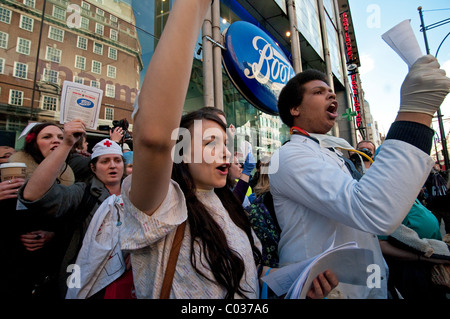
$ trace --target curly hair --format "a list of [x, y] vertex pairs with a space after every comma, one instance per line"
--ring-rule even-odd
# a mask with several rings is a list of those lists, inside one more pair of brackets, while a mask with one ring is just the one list
[[318, 80], [322, 81], [328, 84], [328, 80], [326, 74], [318, 70], [312, 69], [308, 69], [298, 74], [288, 81], [281, 91], [278, 100], [278, 107], [279, 115], [282, 121], [289, 127], [293, 127], [293, 117], [290, 113], [291, 109], [301, 104], [303, 99], [304, 89], [304, 84], [311, 81]]

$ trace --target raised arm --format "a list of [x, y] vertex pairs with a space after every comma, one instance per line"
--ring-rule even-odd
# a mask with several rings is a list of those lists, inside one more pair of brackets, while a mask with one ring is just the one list
[[431, 55], [425, 55], [417, 60], [411, 67], [401, 87], [401, 100], [399, 112], [395, 121], [407, 121], [419, 123], [429, 127], [431, 123], [434, 114], [438, 109], [444, 100], [450, 89], [450, 80], [446, 75], [444, 70], [440, 68], [438, 61]]
[[64, 124], [64, 137], [62, 143], [38, 165], [25, 187], [23, 191], [23, 198], [28, 201], [34, 201], [40, 198], [47, 193], [47, 191], [51, 188], [59, 174], [72, 147], [75, 143], [85, 131], [85, 124], [80, 120], [75, 120]]
[[131, 187], [129, 197], [133, 204], [139, 209], [150, 215], [155, 211], [164, 199], [168, 191], [173, 163], [171, 153], [175, 141], [171, 139], [172, 132], [178, 128], [180, 121], [190, 78], [196, 40], [211, 0], [176, 0], [172, 8], [167, 23], [148, 68], [138, 99], [139, 108], [134, 117], [133, 143], [134, 147], [133, 171]]

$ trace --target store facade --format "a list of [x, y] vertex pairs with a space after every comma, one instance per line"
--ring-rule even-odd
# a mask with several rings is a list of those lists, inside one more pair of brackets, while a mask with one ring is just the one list
[[[88, 136], [97, 140], [106, 134], [105, 128], [111, 127], [113, 120], [128, 119], [132, 133], [131, 115], [134, 103], [147, 67], [160, 37], [174, 0], [0, 0], [0, 143], [20, 148], [23, 141], [16, 141], [19, 134], [30, 121], [59, 121], [59, 106], [63, 81], [71, 81], [102, 89], [104, 93], [99, 118], [99, 129], [90, 131]], [[340, 105], [338, 112], [343, 115], [348, 109], [354, 110], [354, 96], [358, 91], [353, 90], [347, 70], [349, 63], [360, 66], [354, 35], [350, 41], [353, 56], [351, 61], [347, 60], [341, 11], [346, 11], [347, 27], [352, 29], [348, 1], [334, 0], [224, 0], [215, 1], [199, 35], [195, 51], [192, 73], [184, 110], [188, 112], [206, 105], [218, 107], [226, 113], [228, 122], [236, 127], [237, 136], [250, 142], [258, 158], [270, 154], [289, 139], [289, 129], [281, 121], [268, 100], [274, 99], [261, 97], [266, 94], [236, 79], [224, 62], [228, 52], [226, 34], [239, 23], [247, 23], [266, 35], [267, 39], [255, 45], [248, 40], [249, 64], [249, 72], [259, 71], [259, 78], [266, 76], [271, 85], [267, 94], [277, 94], [285, 81], [299, 71], [310, 68], [322, 70], [328, 75]], [[330, 133], [342, 137], [355, 144], [355, 120], [340, 116], [335, 127]], [[260, 69], [250, 66], [259, 62], [254, 54], [260, 54]], [[273, 41], [270, 47], [264, 44]]]

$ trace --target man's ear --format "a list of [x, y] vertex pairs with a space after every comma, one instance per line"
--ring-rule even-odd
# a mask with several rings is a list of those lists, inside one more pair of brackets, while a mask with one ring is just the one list
[[300, 105], [296, 106], [290, 109], [290, 114], [294, 117], [298, 117], [300, 114]]
[[95, 173], [95, 167], [91, 162], [90, 166], [91, 170]]

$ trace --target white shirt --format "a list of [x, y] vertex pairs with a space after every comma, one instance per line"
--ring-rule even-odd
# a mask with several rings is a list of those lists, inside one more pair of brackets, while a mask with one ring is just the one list
[[269, 172], [270, 187], [274, 200], [276, 215], [282, 231], [279, 246], [280, 266], [306, 260], [321, 253], [333, 243], [337, 245], [345, 242], [356, 241], [359, 247], [371, 249], [374, 253], [375, 261], [382, 270], [382, 288], [369, 290], [361, 286], [354, 291], [347, 290], [343, 298], [365, 298], [370, 297], [383, 298], [387, 297], [385, 265], [376, 235], [390, 234], [397, 228], [410, 209], [433, 164], [432, 160], [426, 153], [407, 143], [397, 140], [389, 140], [385, 141], [376, 161], [359, 182], [352, 178], [343, 160], [334, 152], [322, 147], [310, 138], [300, 135], [292, 135], [291, 140], [278, 150], [272, 157]]
[[[180, 224], [187, 219], [187, 213], [186, 200], [178, 184], [172, 180], [170, 184], [168, 194], [158, 209], [151, 217], [137, 209], [130, 201], [128, 196], [131, 184], [131, 175], [124, 180], [122, 187], [122, 196], [124, 204], [124, 211], [123, 224], [120, 230], [121, 249], [130, 251], [131, 257], [134, 281], [137, 298], [159, 298], [165, 271], [176, 228]], [[255, 300], [259, 295], [259, 284], [257, 272], [252, 250], [247, 235], [231, 219], [215, 192], [211, 191], [196, 191], [196, 196], [207, 208], [213, 218], [223, 230], [230, 248], [239, 253], [245, 265], [245, 272], [241, 282], [241, 287], [248, 292], [247, 297]], [[188, 223], [186, 227], [178, 258], [171, 291], [170, 298], [185, 299], [211, 298], [216, 299], [225, 297], [226, 290], [217, 284], [206, 279], [197, 273], [191, 264], [191, 237]], [[197, 266], [208, 278], [214, 279], [204, 255], [197, 244], [196, 254]], [[261, 249], [260, 243], [255, 234], [253, 233], [256, 246]], [[240, 298], [236, 294], [235, 298]]]

